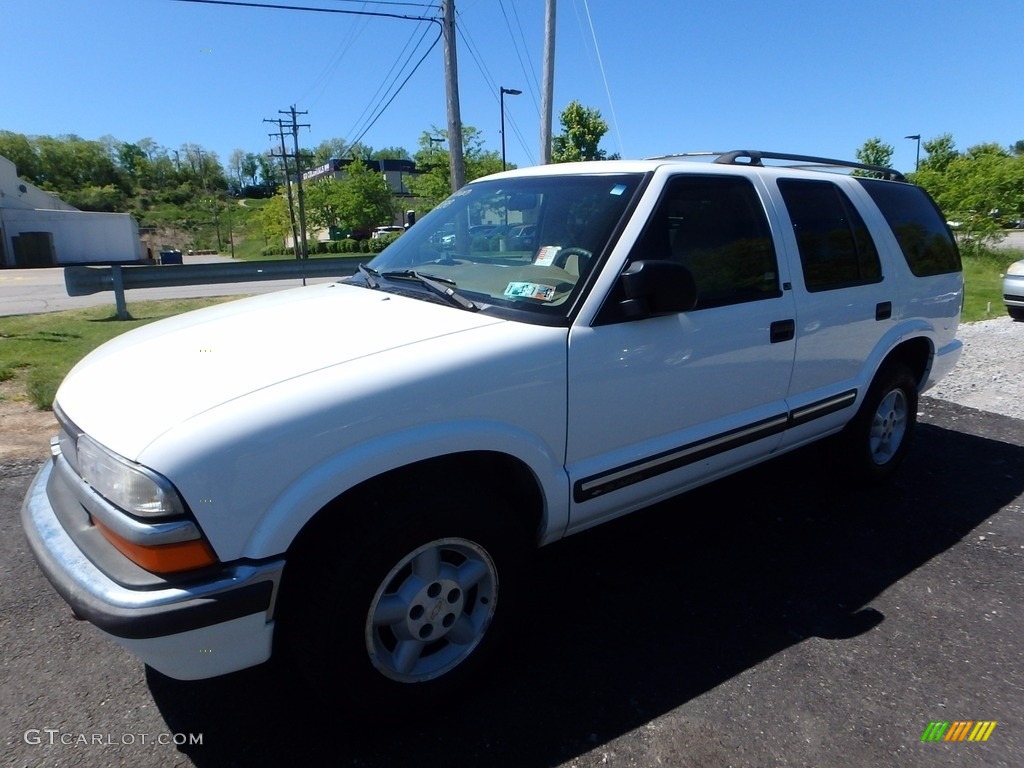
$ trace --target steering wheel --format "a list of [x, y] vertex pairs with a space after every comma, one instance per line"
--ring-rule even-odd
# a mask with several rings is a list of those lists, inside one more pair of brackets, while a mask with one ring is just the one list
[[578, 247], [565, 247], [560, 250], [554, 258], [553, 265], [564, 269], [570, 255], [575, 255], [579, 256], [580, 270], [582, 274], [592, 257], [592, 252], [586, 249]]

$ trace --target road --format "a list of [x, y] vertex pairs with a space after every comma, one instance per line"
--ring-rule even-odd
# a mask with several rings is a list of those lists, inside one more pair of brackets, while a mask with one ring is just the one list
[[[0, 269], [0, 315], [20, 315], [106, 305], [114, 308], [114, 293], [105, 292], [79, 297], [69, 297], [65, 289], [63, 268], [45, 268], [41, 269]], [[135, 289], [126, 291], [126, 300], [130, 308], [131, 302], [157, 299], [260, 294], [300, 286], [302, 280], [279, 280], [238, 283]], [[218, 262], [230, 262], [231, 258], [215, 256], [193, 257], [187, 255], [183, 258], [187, 264]], [[330, 282], [332, 278], [311, 278], [306, 283]]]
[[[1024, 422], [923, 397], [916, 445], [893, 483], [870, 489], [839, 482], [829, 452], [811, 448], [546, 548], [534, 562], [532, 600], [507, 641], [504, 667], [458, 704], [407, 723], [360, 729], [337, 720], [331, 707], [307, 701], [282, 670], [271, 664], [212, 681], [181, 684], [151, 672], [84, 623], [76, 622], [33, 564], [16, 521], [18, 507], [38, 459], [0, 465], [0, 718], [9, 762], [18, 765], [242, 766], [324, 764], [370, 768], [525, 768], [623, 766], [948, 766], [1018, 766], [1024, 750], [1024, 658], [1024, 472]], [[923, 743], [920, 736], [931, 721], [988, 720], [999, 723], [985, 743]], [[171, 734], [203, 742], [177, 747], [153, 743]]]

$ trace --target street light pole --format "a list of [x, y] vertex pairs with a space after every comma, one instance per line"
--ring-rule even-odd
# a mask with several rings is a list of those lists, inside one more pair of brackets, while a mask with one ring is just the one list
[[917, 144], [917, 151], [916, 156], [915, 171], [919, 170], [920, 156], [920, 147], [921, 137], [920, 133], [915, 135], [909, 135], [904, 137], [907, 139], [916, 140]]
[[500, 87], [501, 132], [502, 167], [503, 171], [506, 170], [506, 156], [505, 127], [504, 97], [506, 94], [515, 96], [521, 94], [522, 90]]

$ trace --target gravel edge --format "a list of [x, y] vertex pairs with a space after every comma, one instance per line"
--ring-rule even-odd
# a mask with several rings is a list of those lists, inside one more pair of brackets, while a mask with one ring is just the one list
[[1006, 315], [989, 320], [960, 324], [956, 336], [963, 342], [964, 348], [960, 359], [954, 370], [931, 389], [926, 392], [926, 396], [1018, 419], [1024, 419], [1024, 322], [1016, 322]]

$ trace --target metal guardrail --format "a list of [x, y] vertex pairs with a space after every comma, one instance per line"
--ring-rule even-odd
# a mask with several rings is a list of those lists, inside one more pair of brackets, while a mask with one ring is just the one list
[[360, 262], [367, 260], [367, 255], [357, 258], [343, 258], [222, 263], [207, 264], [150, 266], [146, 265], [70, 266], [64, 268], [65, 285], [69, 296], [82, 296], [114, 290], [118, 319], [128, 319], [124, 291], [135, 288], [162, 287], [321, 277], [342, 277], [354, 274]]

